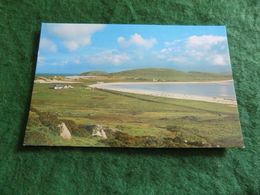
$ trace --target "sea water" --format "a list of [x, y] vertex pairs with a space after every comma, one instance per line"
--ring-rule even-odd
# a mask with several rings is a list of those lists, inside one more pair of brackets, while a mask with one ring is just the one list
[[204, 82], [198, 83], [145, 83], [117, 83], [106, 85], [106, 88], [115, 89], [123, 89], [138, 90], [142, 90], [154, 92], [160, 92], [176, 94], [191, 95], [195, 96], [214, 97], [219, 97], [221, 98], [234, 100], [236, 99], [234, 86], [233, 81], [224, 81], [226, 82], [212, 83], [202, 83]]

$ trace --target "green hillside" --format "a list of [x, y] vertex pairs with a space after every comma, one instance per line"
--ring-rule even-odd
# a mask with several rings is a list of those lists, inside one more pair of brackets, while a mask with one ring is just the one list
[[117, 81], [204, 81], [221, 80], [225, 80], [232, 79], [232, 76], [229, 74], [203, 73], [205, 72], [188, 72], [178, 71], [174, 69], [160, 68], [145, 68], [143, 69], [136, 69], [124, 71], [119, 72], [109, 73], [102, 71], [94, 71], [81, 73], [80, 75], [89, 76], [101, 76], [104, 78], [102, 79], [107, 79]]
[[133, 79], [138, 80], [147, 80], [168, 81], [188, 81], [195, 80], [193, 81], [206, 80], [220, 80], [231, 79], [232, 77], [231, 75], [223, 74], [206, 73], [198, 72], [186, 72], [178, 71], [174, 69], [156, 68], [148, 68], [144, 69], [137, 69], [125, 71], [114, 73], [108, 74], [112, 76], [124, 77]]
[[105, 76], [109, 74], [110, 73], [108, 73], [104, 71], [91, 71], [89, 72], [84, 72], [79, 75], [84, 76]]

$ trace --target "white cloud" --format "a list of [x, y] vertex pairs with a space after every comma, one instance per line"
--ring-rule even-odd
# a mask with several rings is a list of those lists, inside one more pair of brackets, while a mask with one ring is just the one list
[[180, 40], [169, 42], [165, 42], [165, 47], [157, 54], [157, 58], [165, 60], [169, 62], [173, 62], [179, 65], [206, 65], [221, 66], [230, 65], [226, 37], [222, 36], [206, 35], [199, 36], [191, 36], [184, 40]]
[[122, 64], [130, 59], [130, 57], [125, 53], [121, 53], [115, 50], [106, 50], [108, 51], [104, 51], [91, 56], [88, 56], [87, 59], [90, 63], [97, 64], [107, 64], [118, 65]]
[[167, 48], [168, 47], [174, 46], [183, 40], [175, 40], [173, 41], [168, 41], [164, 42], [164, 44]]
[[76, 64], [81, 64], [81, 60], [78, 58], [76, 58], [76, 60], [75, 58], [73, 62]]
[[200, 36], [192, 36], [187, 39], [185, 52], [188, 56], [193, 57], [194, 60], [205, 62], [209, 64], [220, 66], [228, 65], [229, 63], [229, 59], [227, 47], [226, 37], [224, 36], [204, 35]]
[[140, 34], [136, 33], [132, 35], [131, 36], [128, 40], [124, 37], [120, 36], [121, 37], [118, 37], [117, 41], [119, 45], [123, 47], [127, 47], [133, 45], [139, 46], [147, 48], [152, 48], [157, 42], [158, 41], [154, 38], [146, 39], [144, 39]]
[[58, 37], [62, 40], [65, 47], [70, 51], [74, 51], [78, 49], [79, 47], [84, 46], [91, 44], [91, 38], [94, 33], [101, 30], [106, 26], [102, 24], [55, 24], [53, 25], [49, 25], [49, 31]]
[[47, 64], [45, 65], [56, 66], [60, 66], [73, 65], [77, 65], [81, 64], [81, 63], [83, 60], [84, 59], [80, 56], [75, 57], [71, 57], [63, 58], [65, 57], [60, 58], [60, 57], [58, 58], [54, 58], [50, 59], [46, 58], [40, 56], [39, 58], [38, 56], [38, 62], [40, 65]]
[[80, 44], [75, 41], [64, 41], [64, 45], [69, 51], [73, 51], [77, 50], [80, 46]]
[[196, 35], [188, 38], [187, 43], [187, 48], [192, 48], [209, 49], [213, 46], [223, 42], [226, 41], [226, 37], [222, 36], [207, 35], [197, 36]]
[[43, 65], [45, 62], [46, 58], [41, 56], [38, 56], [38, 61], [37, 61], [39, 65]]
[[179, 64], [190, 64], [190, 62], [186, 60], [188, 59], [182, 56], [173, 56], [175, 57], [171, 57], [167, 59], [167, 61], [172, 62]]
[[159, 51], [162, 53], [169, 53], [173, 51], [173, 48], [171, 47], [166, 47], [168, 48], [164, 48]]
[[70, 62], [67, 60], [59, 60], [51, 62], [50, 61], [49, 65], [56, 66], [63, 66], [68, 64]]
[[40, 41], [40, 49], [43, 50], [50, 52], [57, 52], [58, 49], [57, 48], [56, 44], [50, 40], [46, 38], [42, 38]]
[[225, 55], [217, 54], [213, 55], [212, 54], [212, 59], [211, 59], [213, 64], [215, 65], [222, 66], [223, 66], [230, 63], [229, 60], [229, 56]]

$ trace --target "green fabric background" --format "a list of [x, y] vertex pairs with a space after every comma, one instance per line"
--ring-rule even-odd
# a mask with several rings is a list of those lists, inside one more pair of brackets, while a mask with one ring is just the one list
[[[260, 148], [259, 144], [260, 128], [260, 45], [259, 41], [260, 27], [260, 1], [254, 0], [238, 0], [228, 1], [220, 0], [212, 1], [208, 0], [194, 1], [183, 0], [175, 1], [157, 1], [153, 0], [139, 1], [116, 1], [52, 0], [33, 0], [29, 1], [1, 0], [0, 5], [0, 194], [141, 194], [256, 194], [260, 194], [260, 171], [259, 162]], [[40, 27], [41, 22], [106, 23], [125, 23], [166, 24], [223, 24], [227, 25], [228, 36], [241, 122], [246, 149], [119, 149], [85, 148], [45, 147], [22, 147], [34, 74]]]

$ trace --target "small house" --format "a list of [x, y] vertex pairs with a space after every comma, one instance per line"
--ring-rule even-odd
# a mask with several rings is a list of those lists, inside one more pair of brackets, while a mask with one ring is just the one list
[[66, 89], [73, 88], [73, 86], [69, 85], [60, 84], [56, 84], [51, 86], [50, 85], [50, 89], [54, 89], [57, 90], [62, 89]]

